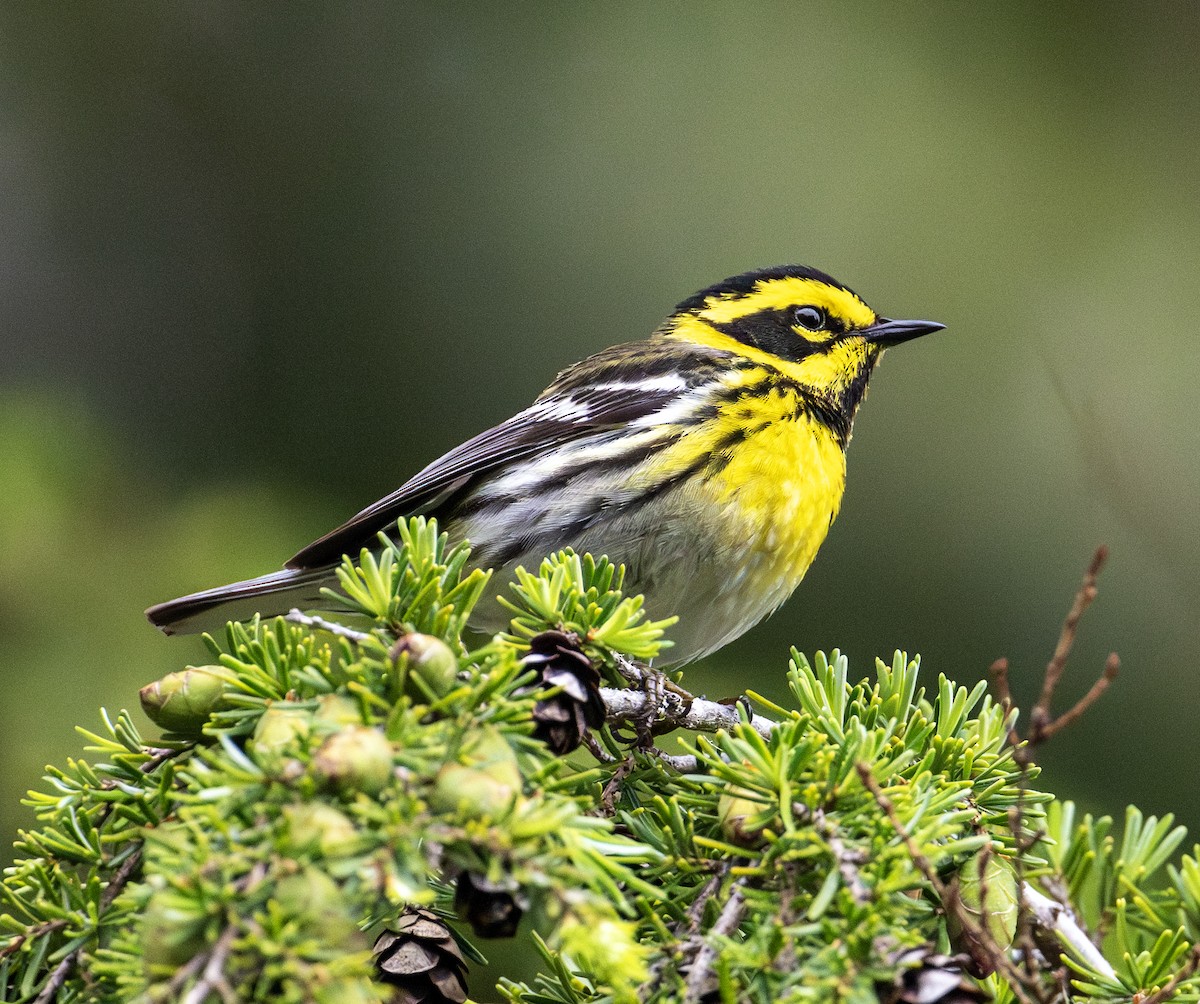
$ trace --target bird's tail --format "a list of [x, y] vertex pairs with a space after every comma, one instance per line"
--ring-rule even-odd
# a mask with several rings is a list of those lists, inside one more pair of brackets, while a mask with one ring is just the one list
[[290, 569], [188, 595], [150, 607], [146, 612], [147, 618], [167, 635], [194, 633], [219, 630], [228, 621], [248, 620], [256, 614], [273, 616], [284, 613], [293, 608], [311, 608], [319, 603], [321, 588], [336, 581], [335, 569], [331, 566], [317, 569]]

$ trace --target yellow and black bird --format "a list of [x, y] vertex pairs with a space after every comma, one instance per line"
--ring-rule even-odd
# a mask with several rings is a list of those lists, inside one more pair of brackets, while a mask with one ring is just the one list
[[[342, 556], [376, 544], [378, 534], [413, 513], [435, 516], [454, 542], [469, 539], [474, 563], [507, 575], [519, 564], [535, 569], [544, 556], [564, 547], [606, 556], [627, 566], [626, 592], [643, 593], [652, 616], [679, 615], [669, 659], [678, 664], [702, 657], [739, 636], [784, 603], [804, 576], [840, 507], [845, 481], [845, 449], [872, 372], [885, 348], [943, 328], [939, 322], [882, 318], [851, 290], [814, 268], [790, 265], [745, 272], [682, 301], [648, 340], [614, 346], [569, 367], [525, 410], [448, 452], [387, 496], [301, 551], [279, 572], [187, 596], [150, 608], [148, 618], [167, 633], [207, 630], [233, 620], [317, 606]], [[492, 631], [506, 623], [502, 608], [495, 604], [479, 611], [479, 627]]]

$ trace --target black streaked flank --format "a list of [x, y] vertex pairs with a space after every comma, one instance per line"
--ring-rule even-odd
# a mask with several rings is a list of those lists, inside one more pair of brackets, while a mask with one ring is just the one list
[[741, 443], [764, 431], [774, 424], [774, 420], [762, 420], [753, 425], [747, 425], [730, 430], [715, 444], [709, 455], [708, 463], [705, 468], [705, 478], [711, 478], [721, 473], [732, 460], [735, 448]]
[[569, 539], [582, 533], [602, 520], [612, 518], [632, 508], [641, 507], [676, 487], [707, 468], [712, 463], [713, 453], [701, 453], [682, 469], [648, 487], [637, 495], [616, 500], [608, 494], [597, 494], [587, 509], [571, 517], [567, 522], [533, 533], [527, 533], [516, 539], [511, 538], [498, 548], [489, 548], [482, 545], [478, 552], [492, 567], [501, 567], [529, 552], [548, 553], [558, 546], [557, 541]]
[[663, 494], [705, 468], [709, 462], [711, 457], [710, 453], [701, 453], [684, 468], [659, 482], [649, 487], [635, 497], [623, 500], [617, 505], [612, 507], [612, 512], [619, 513], [633, 506], [644, 504]]
[[434, 512], [442, 519], [448, 518], [454, 520], [483, 517], [490, 510], [494, 510], [493, 518], [500, 521], [508, 507], [522, 502], [576, 479], [614, 473], [623, 468], [633, 468], [660, 450], [673, 444], [679, 438], [678, 434], [674, 436], [661, 438], [653, 442], [588, 464], [571, 475], [566, 475], [561, 471], [548, 471], [542, 480], [524, 487], [519, 494], [511, 493], [488, 495], [470, 489], [464, 492], [443, 512]]

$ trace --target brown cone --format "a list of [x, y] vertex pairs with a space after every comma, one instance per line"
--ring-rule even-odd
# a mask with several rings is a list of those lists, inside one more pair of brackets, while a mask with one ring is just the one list
[[412, 909], [397, 922], [394, 929], [383, 931], [377, 939], [374, 948], [379, 980], [395, 987], [392, 1000], [397, 1004], [462, 1004], [467, 998], [466, 965], [461, 952], [447, 925], [433, 913], [420, 909]]
[[558, 692], [537, 702], [532, 715], [535, 723], [534, 737], [544, 742], [557, 754], [566, 754], [578, 748], [588, 729], [599, 727], [605, 720], [605, 708], [600, 693], [600, 674], [582, 649], [579, 638], [574, 633], [552, 630], [536, 635], [530, 642], [530, 653], [522, 660], [525, 665], [536, 669], [539, 675], [532, 688], [540, 691], [555, 688]]

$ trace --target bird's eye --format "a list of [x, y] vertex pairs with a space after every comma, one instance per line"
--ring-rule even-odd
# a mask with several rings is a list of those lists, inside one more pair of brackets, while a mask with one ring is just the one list
[[794, 322], [806, 329], [813, 331], [821, 330], [826, 327], [826, 316], [824, 311], [814, 306], [807, 305], [796, 307], [793, 312]]

